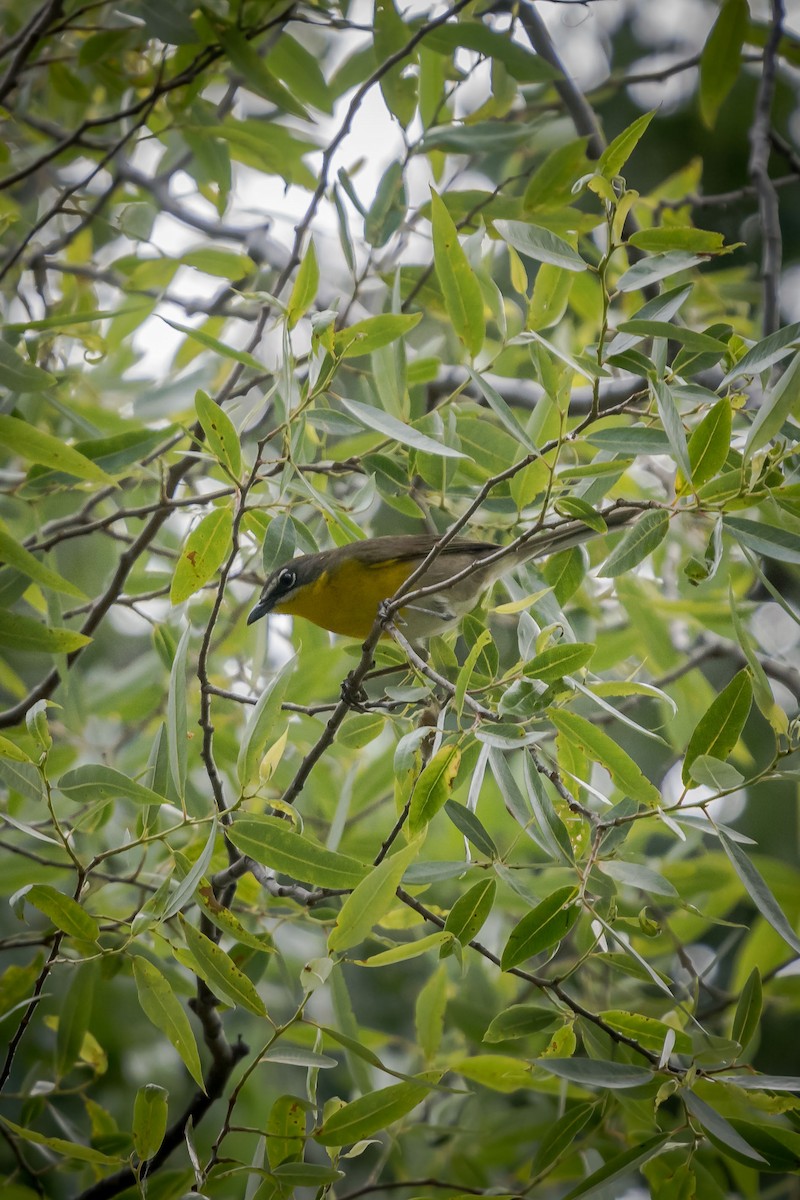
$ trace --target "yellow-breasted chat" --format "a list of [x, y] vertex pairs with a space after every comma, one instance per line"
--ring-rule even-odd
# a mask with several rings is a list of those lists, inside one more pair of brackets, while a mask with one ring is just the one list
[[[443, 535], [411, 534], [370, 538], [330, 550], [300, 556], [276, 568], [265, 581], [259, 600], [248, 616], [248, 625], [272, 612], [302, 617], [331, 632], [364, 640], [369, 635], [382, 602], [389, 599], [424, 562]], [[522, 563], [560, 551], [597, 536], [598, 531], [579, 521], [563, 521], [556, 526], [544, 527], [517, 539], [504, 554], [501, 546], [456, 537], [441, 547], [412, 589], [436, 587], [436, 592], [417, 599], [402, 608], [399, 614], [407, 638], [414, 640], [442, 632], [470, 610], [498, 577]], [[601, 514], [609, 530], [627, 524], [641, 509], [625, 505], [614, 505]]]

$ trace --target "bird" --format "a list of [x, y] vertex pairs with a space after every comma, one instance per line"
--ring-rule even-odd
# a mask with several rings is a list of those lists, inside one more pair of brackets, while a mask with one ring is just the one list
[[[363, 640], [369, 637], [382, 602], [391, 598], [441, 540], [442, 534], [404, 534], [369, 538], [320, 552], [299, 556], [275, 568], [265, 581], [258, 600], [246, 619], [249, 626], [270, 613], [300, 616], [333, 633]], [[535, 531], [503, 557], [494, 558], [503, 547], [485, 541], [455, 538], [445, 544], [412, 589], [441, 585], [441, 589], [401, 608], [398, 615], [406, 636], [413, 642], [445, 631], [474, 607], [498, 577], [527, 561], [557, 552], [597, 536], [598, 531], [575, 519]], [[628, 523], [641, 509], [617, 504], [602, 514], [608, 530]], [[448, 585], [447, 581], [466, 571], [465, 576]]]

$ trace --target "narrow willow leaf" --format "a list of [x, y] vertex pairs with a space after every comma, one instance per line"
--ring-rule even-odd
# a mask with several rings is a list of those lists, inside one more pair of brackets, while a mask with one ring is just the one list
[[22, 546], [4, 530], [0, 529], [0, 563], [9, 565], [43, 587], [84, 600], [87, 596], [81, 589], [54, 570], [48, 567]]
[[159, 915], [159, 922], [167, 921], [178, 913], [189, 901], [193, 896], [200, 882], [208, 869], [214, 852], [217, 832], [217, 820], [216, 815], [212, 820], [205, 846], [177, 886]]
[[477, 817], [469, 808], [449, 798], [445, 804], [445, 811], [453, 823], [478, 851], [490, 858], [497, 857], [497, 848], [493, 840]]
[[123, 1160], [121, 1155], [114, 1156], [108, 1155], [90, 1146], [57, 1137], [49, 1137], [30, 1129], [16, 1124], [5, 1117], [0, 1117], [0, 1121], [17, 1136], [32, 1144], [41, 1146], [68, 1159], [84, 1162], [100, 1166], [118, 1166]]
[[287, 1161], [297, 1161], [301, 1159], [304, 1151], [307, 1104], [296, 1096], [284, 1095], [277, 1098], [270, 1109], [266, 1124], [268, 1161], [272, 1169]]
[[536, 447], [520, 424], [512, 410], [494, 386], [485, 378], [470, 368], [468, 373], [473, 382], [483, 395], [487, 403], [507, 431], [530, 453], [534, 454], [538, 452]]
[[546, 682], [554, 682], [583, 668], [590, 660], [597, 649], [593, 644], [576, 642], [552, 646], [538, 654], [524, 665], [523, 672], [526, 678], [537, 679]]
[[611, 181], [618, 175], [647, 129], [657, 110], [652, 110], [639, 117], [609, 143], [598, 161], [597, 168], [600, 174]]
[[230, 418], [223, 408], [217, 404], [203, 391], [197, 391], [195, 398], [195, 408], [209, 448], [223, 467], [236, 479], [240, 477], [242, 466], [241, 448], [238, 434]]
[[146, 1017], [165, 1035], [179, 1055], [190, 1074], [201, 1089], [205, 1090], [201, 1064], [196, 1042], [189, 1020], [170, 983], [157, 967], [142, 956], [138, 954], [133, 960], [133, 971], [140, 1005]]
[[800, 399], [800, 355], [796, 355], [792, 362], [769, 394], [765, 396], [756, 414], [748, 435], [742, 457], [747, 462], [754, 452], [766, 444], [778, 434], [789, 417], [796, 413]]
[[262, 548], [262, 560], [264, 571], [268, 574], [277, 566], [289, 561], [293, 557], [297, 544], [297, 532], [291, 517], [283, 514], [279, 514], [271, 520], [267, 528]]
[[296, 275], [292, 290], [287, 304], [286, 313], [288, 328], [292, 329], [306, 312], [316, 296], [320, 275], [313, 238], [309, 243], [302, 261]]
[[561, 1157], [564, 1152], [572, 1147], [581, 1131], [597, 1112], [597, 1105], [592, 1102], [571, 1106], [567, 1112], [546, 1130], [538, 1147], [531, 1168], [532, 1175], [537, 1176], [542, 1174]]
[[488, 877], [481, 880], [458, 898], [448, 914], [445, 924], [445, 931], [457, 939], [463, 945], [468, 945], [481, 929], [491, 912], [495, 899], [497, 883], [494, 878]]
[[33, 884], [25, 893], [24, 899], [41, 912], [59, 929], [70, 936], [84, 941], [95, 942], [99, 935], [99, 926], [97, 920], [87, 912], [77, 901], [46, 884]]
[[161, 316], [161, 320], [177, 331], [183, 333], [192, 340], [204, 348], [212, 351], [216, 354], [227, 359], [235, 361], [261, 374], [265, 371], [264, 365], [247, 352], [238, 350], [230, 346], [202, 330], [184, 325], [176, 321]]
[[119, 799], [128, 799], [138, 804], [159, 806], [167, 802], [166, 798], [153, 790], [131, 779], [123, 773], [102, 764], [86, 764], [63, 774], [57, 784], [58, 789], [72, 801], [82, 804], [88, 804]]
[[454, 709], [458, 717], [462, 716], [468, 686], [478, 661], [486, 645], [492, 640], [491, 630], [483, 629], [471, 648], [457, 676], [453, 700]]
[[523, 767], [529, 802], [537, 821], [541, 844], [552, 858], [567, 865], [573, 865], [574, 857], [568, 831], [555, 809], [546, 788], [543, 777], [537, 769], [532, 756], [528, 753], [523, 760]]
[[319, 887], [354, 889], [369, 873], [369, 868], [354, 858], [326, 849], [295, 832], [287, 821], [276, 817], [250, 814], [236, 817], [226, 833], [236, 848], [253, 860], [300, 881], [311, 883]]
[[236, 966], [230, 956], [214, 942], [188, 922], [181, 913], [180, 920], [191, 961], [196, 971], [215, 993], [236, 1006], [240, 1006], [259, 1017], [267, 1016], [264, 1004], [251, 980]]
[[451, 1069], [482, 1086], [503, 1093], [509, 1094], [522, 1088], [532, 1087], [532, 1069], [530, 1064], [513, 1056], [498, 1054], [478, 1054], [454, 1060], [450, 1065]]
[[415, 1008], [415, 1030], [418, 1042], [426, 1061], [432, 1059], [439, 1049], [444, 1031], [444, 1024], [448, 995], [448, 975], [444, 965], [440, 965], [430, 976], [419, 992]]
[[739, 997], [734, 1015], [732, 1029], [732, 1037], [745, 1049], [749, 1044], [758, 1029], [762, 1010], [762, 985], [761, 976], [758, 968], [754, 967], [747, 979]]
[[790, 924], [766, 882], [751, 861], [743, 851], [730, 837], [720, 830], [718, 837], [736, 872], [757, 909], [772, 927], [796, 953], [800, 953], [800, 939]]
[[341, 952], [361, 942], [394, 903], [396, 890], [405, 871], [419, 852], [422, 839], [418, 838], [395, 854], [386, 858], [361, 881], [344, 903], [328, 939], [328, 948], [331, 953]]
[[725, 0], [706, 40], [700, 59], [700, 77], [699, 92], [700, 110], [704, 123], [710, 128], [714, 127], [719, 110], [740, 74], [742, 46], [748, 30], [749, 14], [747, 0]]
[[433, 949], [443, 949], [451, 945], [454, 940], [454, 934], [448, 931], [439, 931], [415, 941], [408, 942], [371, 956], [367, 959], [356, 960], [360, 966], [376, 968], [392, 965], [419, 957]]
[[753, 1164], [763, 1164], [768, 1161], [751, 1146], [744, 1139], [728, 1121], [710, 1105], [689, 1088], [681, 1093], [682, 1098], [687, 1109], [699, 1122], [706, 1132]]
[[646, 257], [629, 268], [622, 274], [617, 282], [617, 287], [620, 291], [627, 292], [643, 289], [666, 278], [695, 266], [703, 261], [702, 256], [679, 250], [675, 250]]
[[444, 457], [457, 458], [470, 457], [439, 442], [371, 405], [340, 397], [339, 402], [360, 424], [367, 428], [373, 429], [392, 439], [426, 453]]
[[559, 731], [582, 747], [591, 759], [598, 762], [608, 770], [616, 786], [625, 794], [637, 801], [650, 807], [659, 807], [661, 800], [660, 791], [648, 780], [634, 760], [604, 731], [579, 715], [562, 709], [550, 709], [548, 716]]
[[629, 572], [657, 548], [666, 537], [669, 527], [669, 514], [665, 509], [646, 511], [624, 535], [598, 572], [601, 577], [615, 577]]
[[334, 338], [334, 350], [337, 357], [348, 358], [370, 354], [405, 335], [418, 324], [422, 314], [385, 313], [364, 320], [337, 332]]
[[646, 1068], [618, 1062], [579, 1058], [542, 1058], [537, 1061], [537, 1066], [559, 1077], [583, 1086], [625, 1090], [649, 1083], [653, 1078], [652, 1072]]
[[506, 971], [560, 942], [576, 922], [580, 914], [580, 906], [575, 903], [578, 892], [577, 887], [565, 886], [555, 890], [520, 920], [511, 932], [502, 953], [501, 969]]
[[678, 897], [678, 893], [674, 886], [660, 874], [641, 864], [629, 862], [618, 859], [613, 859], [599, 862], [598, 866], [602, 873], [620, 883], [657, 895], [667, 896], [674, 899]]
[[205, 884], [196, 890], [196, 900], [206, 916], [215, 927], [238, 943], [258, 951], [271, 954], [277, 952], [269, 932], [254, 933], [247, 929], [237, 917], [217, 900], [210, 885]]
[[587, 264], [576, 250], [566, 241], [549, 230], [530, 223], [513, 220], [499, 220], [494, 222], [496, 230], [504, 240], [518, 251], [537, 261], [550, 264], [572, 272], [581, 272], [587, 270]]
[[[659, 1133], [642, 1142], [637, 1142], [632, 1148], [614, 1156], [593, 1172], [579, 1185], [565, 1196], [563, 1200], [579, 1200], [599, 1191], [606, 1196], [617, 1194], [610, 1190], [612, 1186], [630, 1178], [633, 1172], [656, 1156], [671, 1136], [669, 1133]], [[545, 1060], [540, 1064], [545, 1065]]]
[[203, 517], [199, 524], [191, 531], [181, 551], [176, 567], [170, 590], [170, 600], [173, 605], [181, 603], [202, 588], [214, 575], [230, 552], [233, 521], [233, 515], [229, 506], [214, 509]]
[[56, 380], [55, 376], [27, 361], [10, 346], [4, 339], [0, 344], [0, 376], [3, 386], [16, 393], [37, 393], [47, 390], [55, 384]]
[[441, 747], [422, 771], [415, 785], [411, 798], [408, 816], [408, 830], [412, 838], [421, 833], [448, 799], [461, 762], [461, 750], [455, 745]]
[[795, 532], [756, 521], [726, 515], [723, 519], [724, 526], [743, 545], [764, 556], [788, 563], [800, 563], [800, 540]]
[[369, 1137], [383, 1130], [413, 1110], [429, 1093], [431, 1084], [427, 1082], [402, 1082], [370, 1093], [346, 1104], [328, 1118], [314, 1135], [316, 1141], [325, 1146], [341, 1146]]
[[745, 353], [723, 379], [720, 386], [726, 386], [734, 379], [745, 374], [758, 374], [790, 354], [800, 341], [800, 321], [780, 329], [758, 342]]
[[99, 959], [88, 959], [74, 968], [71, 981], [59, 1011], [56, 1039], [56, 1074], [60, 1080], [78, 1059], [91, 1018], [94, 997], [99, 975]]
[[35, 619], [3, 610], [0, 614], [0, 645], [21, 652], [39, 652], [49, 654], [59, 654], [70, 653], [88, 644], [93, 639], [77, 631], [65, 628], [45, 626]]
[[134, 1102], [132, 1129], [134, 1148], [140, 1161], [145, 1162], [154, 1156], [162, 1144], [166, 1131], [168, 1113], [167, 1092], [163, 1087], [153, 1084], [145, 1084], [138, 1088]]
[[[651, 253], [675, 250], [706, 254], [719, 253], [723, 248], [724, 236], [719, 232], [700, 229], [690, 226], [681, 226], [667, 225], [634, 232], [628, 240], [630, 244]], [[643, 311], [636, 316], [644, 316]]]
[[684, 427], [672, 393], [668, 385], [661, 380], [652, 380], [650, 385], [666, 435], [669, 439], [675, 461], [686, 480], [691, 480], [691, 466]]
[[446, 309], [456, 335], [461, 340], [471, 357], [475, 358], [482, 348], [485, 336], [484, 302], [479, 282], [460, 243], [455, 225], [445, 204], [439, 195], [431, 189], [431, 217], [433, 233], [434, 262]]
[[617, 326], [621, 332], [656, 338], [664, 338], [677, 342], [691, 350], [722, 354], [727, 350], [727, 344], [708, 335], [661, 320], [634, 318]]
[[489, 1043], [513, 1040], [552, 1030], [564, 1023], [562, 1015], [555, 1009], [532, 1004], [517, 1004], [509, 1007], [492, 1020], [484, 1036], [483, 1041]]
[[692, 472], [692, 482], [697, 488], [714, 477], [725, 463], [730, 451], [732, 418], [731, 402], [724, 396], [713, 406], [693, 432], [688, 443], [688, 451]]
[[259, 766], [267, 744], [281, 735], [284, 726], [281, 716], [281, 708], [290, 678], [296, 666], [297, 660], [295, 655], [287, 661], [270, 681], [259, 698], [249, 718], [241, 739], [237, 765], [237, 777], [242, 789], [259, 777]]
[[690, 769], [695, 759], [702, 755], [710, 755], [723, 761], [728, 757], [738, 741], [750, 711], [753, 697], [752, 681], [748, 670], [742, 669], [715, 699], [695, 728], [689, 740], [682, 770], [683, 783], [689, 784], [691, 777]]
[[183, 801], [188, 765], [188, 729], [186, 679], [186, 665], [191, 627], [187, 624], [178, 644], [173, 661], [170, 676], [170, 687], [167, 702], [167, 719], [166, 723], [170, 770], [177, 795]]

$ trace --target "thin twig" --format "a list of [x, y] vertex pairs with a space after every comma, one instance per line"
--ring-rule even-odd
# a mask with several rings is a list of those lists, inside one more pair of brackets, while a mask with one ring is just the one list
[[758, 195], [760, 221], [762, 230], [762, 252], [761, 267], [763, 298], [762, 332], [766, 336], [777, 330], [780, 319], [780, 274], [782, 262], [782, 244], [779, 207], [777, 193], [769, 172], [771, 116], [775, 90], [778, 50], [781, 39], [784, 14], [784, 0], [772, 0], [772, 22], [763, 57], [763, 67], [758, 89], [754, 116], [749, 135], [750, 145], [749, 174]]

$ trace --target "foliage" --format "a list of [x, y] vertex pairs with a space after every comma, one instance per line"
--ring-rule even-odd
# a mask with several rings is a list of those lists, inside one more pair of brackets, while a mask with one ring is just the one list
[[[780, 324], [778, 189], [794, 183], [798, 160], [779, 132], [792, 106], [775, 68], [798, 58], [777, 0], [765, 25], [739, 0], [722, 0], [687, 96], [657, 112], [636, 107], [649, 49], [628, 20], [613, 35], [626, 64], [587, 100], [560, 64], [540, 5], [450, 8], [232, 2], [119, 5], [8, 3], [0, 87], [8, 150], [0, 183], [4, 301], [0, 574], [2, 848], [3, 1172], [12, 1197], [145, 1195], [286, 1200], [302, 1187], [339, 1194], [617, 1196], [638, 1181], [663, 1200], [761, 1195], [789, 1196], [800, 1159], [797, 957], [800, 910], [796, 831], [800, 486], [796, 471], [800, 324]], [[379, 614], [363, 648], [300, 620], [245, 621], [264, 574], [294, 555], [380, 533], [463, 530], [498, 544], [568, 545], [505, 576], [477, 610], [422, 652], [404, 640], [400, 596]], [[716, 196], [701, 185], [749, 125], [750, 163], [736, 157]], [[371, 112], [392, 135], [363, 147], [362, 118]], [[788, 177], [769, 176], [770, 138], [790, 162]], [[666, 85], [688, 78], [680, 61], [654, 75]], [[785, 260], [797, 257], [788, 221]]]

